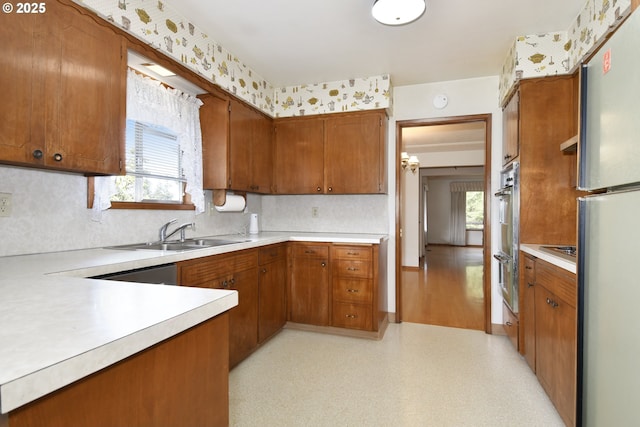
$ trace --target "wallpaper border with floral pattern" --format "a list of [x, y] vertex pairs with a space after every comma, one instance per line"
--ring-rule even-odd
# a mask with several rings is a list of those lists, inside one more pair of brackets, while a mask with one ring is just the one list
[[499, 91], [499, 97], [501, 105], [506, 101], [517, 81], [523, 78], [529, 78], [572, 73], [584, 58], [592, 53], [605, 38], [607, 34], [614, 30], [619, 24], [630, 13], [631, 0], [587, 0], [584, 7], [578, 15], [572, 25], [566, 30], [552, 33], [536, 35], [528, 35], [517, 37], [507, 54], [501, 73]]
[[376, 109], [387, 109], [391, 107], [392, 93], [390, 75], [356, 78], [340, 81], [279, 88], [275, 88], [251, 68], [193, 24], [173, 10], [171, 6], [160, 0], [72, 0], [82, 6], [92, 10], [105, 19], [173, 58], [223, 89], [250, 103], [267, 114], [276, 117]]

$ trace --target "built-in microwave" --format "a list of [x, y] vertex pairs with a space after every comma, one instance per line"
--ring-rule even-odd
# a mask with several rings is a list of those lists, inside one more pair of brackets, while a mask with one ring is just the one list
[[519, 216], [519, 162], [511, 162], [501, 173], [500, 179], [501, 187], [495, 195], [498, 199], [499, 205], [498, 213], [500, 226], [500, 248], [493, 256], [499, 263], [499, 270], [498, 279], [504, 300], [514, 313], [518, 313], [518, 288]]

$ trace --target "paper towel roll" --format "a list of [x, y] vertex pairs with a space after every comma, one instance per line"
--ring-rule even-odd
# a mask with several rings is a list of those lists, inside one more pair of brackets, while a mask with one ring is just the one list
[[231, 195], [227, 193], [225, 203], [221, 206], [215, 205], [215, 209], [219, 212], [242, 212], [246, 206], [246, 202], [243, 196], [239, 195]]

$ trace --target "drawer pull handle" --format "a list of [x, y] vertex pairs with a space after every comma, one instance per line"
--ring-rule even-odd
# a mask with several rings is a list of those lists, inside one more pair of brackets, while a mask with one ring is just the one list
[[532, 267], [530, 266], [525, 266], [525, 269], [530, 270], [532, 270]]
[[347, 314], [344, 316], [348, 318], [355, 319], [359, 317], [355, 314]]
[[347, 271], [359, 271], [359, 269], [354, 267], [347, 267]]
[[313, 254], [316, 252], [313, 250], [305, 250], [305, 252], [303, 253], [308, 254]]
[[357, 293], [360, 291], [357, 289], [347, 289], [347, 292], [350, 293]]
[[529, 287], [533, 287], [535, 285], [533, 283], [529, 282], [527, 282], [527, 286]]
[[353, 252], [349, 251], [348, 253], [347, 251], [347, 255], [351, 255], [355, 256], [359, 255], [359, 252]]
[[510, 327], [513, 326], [512, 322], [508, 321], [506, 322], [506, 326]]

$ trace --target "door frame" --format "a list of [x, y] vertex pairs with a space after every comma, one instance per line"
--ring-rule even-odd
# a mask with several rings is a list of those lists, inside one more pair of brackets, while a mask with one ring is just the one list
[[483, 237], [483, 280], [484, 306], [484, 317], [485, 333], [491, 334], [492, 330], [491, 313], [491, 290], [491, 220], [491, 180], [492, 114], [478, 114], [474, 115], [396, 121], [396, 157], [395, 161], [396, 169], [396, 195], [395, 224], [396, 246], [395, 250], [396, 256], [396, 310], [395, 321], [399, 324], [402, 320], [402, 236], [401, 232], [402, 228], [401, 217], [402, 212], [401, 199], [401, 177], [400, 158], [403, 147], [402, 140], [402, 129], [412, 127], [455, 124], [481, 121], [485, 123], [485, 164], [484, 185], [485, 189], [484, 206], [485, 211]]

